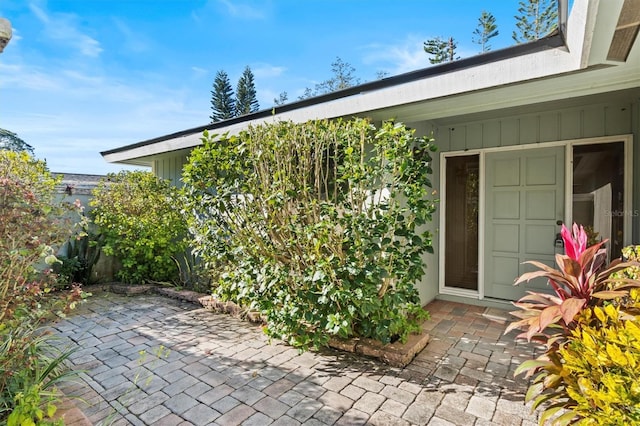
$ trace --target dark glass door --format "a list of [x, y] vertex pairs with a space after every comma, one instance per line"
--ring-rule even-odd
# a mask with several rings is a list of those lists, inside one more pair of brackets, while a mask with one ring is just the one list
[[590, 245], [598, 241], [608, 240], [607, 247], [610, 258], [620, 257], [623, 246], [624, 226], [624, 216], [631, 213], [624, 211], [624, 143], [620, 142], [599, 144], [581, 145], [574, 145], [573, 150], [573, 222], [584, 226], [588, 236]]
[[479, 199], [479, 155], [447, 157], [446, 161], [446, 208], [445, 218], [446, 222], [445, 239], [445, 287], [478, 290], [478, 221]]

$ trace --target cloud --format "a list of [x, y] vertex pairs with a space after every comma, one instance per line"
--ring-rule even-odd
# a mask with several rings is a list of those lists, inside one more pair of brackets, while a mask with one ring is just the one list
[[423, 43], [428, 37], [409, 35], [405, 40], [398, 44], [385, 44], [377, 43], [368, 45], [362, 48], [368, 53], [364, 53], [363, 62], [368, 65], [375, 65], [380, 66], [381, 70], [389, 72], [391, 75], [395, 75], [411, 71], [429, 66], [428, 55], [424, 52]]
[[81, 32], [76, 26], [76, 15], [59, 13], [49, 14], [43, 9], [33, 3], [29, 3], [29, 8], [35, 16], [44, 26], [45, 33], [50, 39], [61, 42], [79, 51], [82, 55], [90, 57], [98, 57], [103, 50], [97, 40]]
[[217, 0], [219, 4], [221, 4], [225, 7], [228, 14], [234, 17], [239, 18], [250, 20], [258, 20], [265, 19], [267, 15], [266, 11], [258, 8], [252, 5], [246, 4], [242, 4], [236, 1], [224, 0]]
[[44, 71], [34, 68], [25, 67], [21, 65], [7, 65], [0, 62], [0, 88], [23, 89], [38, 91], [54, 91], [61, 90], [63, 86], [59, 79]]
[[268, 78], [272, 78], [281, 76], [288, 68], [281, 66], [276, 66], [268, 64], [258, 64], [254, 66], [256, 67], [252, 67], [252, 71], [255, 77], [264, 79]]
[[208, 70], [200, 67], [194, 66], [192, 66], [191, 69], [195, 78], [200, 78], [208, 74], [209, 72]]
[[117, 18], [113, 18], [113, 20], [115, 27], [121, 34], [124, 38], [124, 47], [130, 51], [138, 53], [147, 51], [150, 49], [149, 44], [145, 36], [139, 33], [134, 32], [125, 22]]
[[[363, 56], [363, 62], [368, 65], [379, 66], [381, 71], [387, 71], [392, 75], [396, 75], [428, 67], [433, 65], [429, 61], [429, 55], [423, 50], [424, 42], [434, 36], [408, 35], [403, 42], [396, 44], [388, 44], [376, 43], [367, 45], [361, 48], [366, 52]], [[478, 54], [477, 48], [456, 40], [458, 43], [456, 50], [456, 56], [462, 58], [467, 58]]]
[[13, 27], [12, 30], [12, 35], [10, 41], [9, 46], [15, 48], [16, 46], [23, 38], [20, 34], [20, 30], [17, 28]]

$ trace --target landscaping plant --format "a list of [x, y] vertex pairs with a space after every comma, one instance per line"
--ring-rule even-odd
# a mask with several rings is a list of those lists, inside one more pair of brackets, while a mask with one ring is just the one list
[[72, 224], [65, 218], [69, 210], [78, 209], [79, 205], [58, 204], [55, 200], [55, 186], [59, 181], [51, 175], [44, 162], [32, 158], [25, 152], [17, 153], [0, 149], [0, 259], [0, 423], [11, 425], [50, 424], [55, 413], [58, 395], [55, 391], [55, 385], [66, 377], [63, 364], [69, 354], [52, 344], [52, 337], [42, 330], [43, 323], [57, 316], [64, 316], [84, 295], [78, 286], [63, 292], [58, 289], [57, 277], [48, 266], [56, 261], [53, 247], [57, 247], [73, 234]]
[[79, 283], [84, 285], [91, 284], [93, 280], [92, 273], [93, 269], [100, 257], [102, 240], [102, 236], [86, 230], [80, 234], [72, 236], [63, 246], [57, 257], [60, 262], [55, 264], [53, 269], [59, 276], [59, 281], [65, 282], [69, 285]]
[[[624, 272], [639, 265], [635, 261], [626, 262], [617, 259], [607, 266], [606, 261], [607, 253], [603, 241], [587, 247], [587, 235], [583, 228], [574, 224], [571, 232], [563, 225], [561, 233], [567, 254], [556, 254], [557, 270], [539, 262], [527, 262], [538, 268], [537, 271], [526, 273], [516, 279], [515, 285], [540, 277], [547, 278], [553, 293], [530, 292], [513, 305], [520, 309], [511, 313], [520, 319], [508, 325], [506, 332], [516, 329], [525, 329], [517, 337], [545, 344], [545, 354], [534, 360], [526, 361], [517, 368], [516, 375], [524, 372], [526, 378], [535, 375], [526, 397], [527, 401], [533, 400], [533, 410], [546, 403], [540, 419], [541, 424], [555, 415], [561, 414], [554, 420], [554, 424], [568, 424], [582, 417], [571, 409], [576, 406], [575, 393], [577, 389], [573, 384], [585, 382], [577, 379], [571, 382], [568, 375], [576, 373], [566, 363], [564, 356], [579, 348], [581, 338], [590, 345], [601, 330], [605, 330], [597, 338], [608, 337], [615, 332], [617, 325], [607, 322], [604, 314], [614, 317], [612, 309], [621, 310], [625, 319], [636, 322], [636, 317], [631, 314], [636, 302], [630, 303], [630, 288], [635, 293], [640, 283]], [[614, 347], [606, 344], [597, 348], [605, 358], [607, 350]], [[600, 324], [593, 324], [588, 321], [592, 318], [599, 320]], [[588, 374], [584, 369], [580, 374]]]
[[387, 342], [397, 339], [404, 340], [410, 332], [418, 331], [427, 314], [421, 307], [418, 292], [413, 284], [424, 275], [423, 253], [432, 251], [432, 237], [426, 226], [435, 210], [430, 187], [432, 140], [420, 138], [403, 125], [388, 122], [377, 128], [365, 119], [311, 121], [301, 124], [282, 122], [253, 126], [236, 136], [203, 134], [203, 145], [192, 152], [183, 174], [185, 209], [196, 250], [214, 276], [214, 296], [260, 311], [267, 322], [266, 333], [301, 347], [326, 345], [330, 337], [367, 337]]
[[167, 181], [158, 178], [150, 172], [142, 171], [122, 171], [116, 174], [110, 174], [97, 185], [90, 204], [93, 208], [91, 212], [93, 220], [103, 238], [102, 249], [105, 254], [114, 256], [123, 264], [116, 276], [125, 283], [138, 284], [149, 282], [173, 282], [178, 280], [178, 268], [173, 258], [186, 250], [185, 236], [187, 232], [186, 225], [180, 212], [179, 201], [176, 188]]
[[568, 410], [565, 419], [585, 425], [618, 425], [622, 426], [640, 424], [640, 315], [640, 292], [634, 288], [623, 304], [615, 303], [591, 307], [584, 310], [576, 318], [578, 325], [572, 332], [567, 343], [559, 348], [558, 355], [562, 362], [561, 374], [570, 404], [564, 404]]

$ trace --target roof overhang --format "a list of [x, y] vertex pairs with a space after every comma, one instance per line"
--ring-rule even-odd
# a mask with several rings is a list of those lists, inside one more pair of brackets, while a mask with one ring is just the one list
[[[560, 32], [537, 41], [376, 81], [318, 97], [288, 104], [281, 107], [172, 134], [103, 152], [103, 157], [110, 162], [151, 166], [153, 160], [168, 153], [183, 150], [187, 151], [201, 143], [202, 132], [236, 134], [251, 125], [280, 120], [302, 122], [312, 119], [365, 116], [380, 120], [395, 118], [402, 121], [433, 120], [574, 98], [640, 87], [640, 48], [634, 37], [630, 44], [618, 31], [624, 31], [634, 19], [637, 0], [575, 0], [570, 16], [565, 23], [561, 17]], [[628, 45], [628, 51], [623, 62], [610, 59], [610, 50], [621, 51]], [[566, 9], [566, 0], [560, 0], [560, 17]]]

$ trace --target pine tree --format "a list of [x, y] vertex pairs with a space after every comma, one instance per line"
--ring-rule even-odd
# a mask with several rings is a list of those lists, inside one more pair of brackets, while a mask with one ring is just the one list
[[300, 100], [348, 88], [360, 84], [360, 79], [354, 75], [356, 69], [349, 63], [344, 61], [338, 56], [335, 61], [331, 64], [331, 69], [333, 73], [332, 77], [320, 83], [316, 84], [314, 89], [306, 88], [304, 93], [298, 98]]
[[519, 15], [515, 16], [517, 31], [513, 31], [512, 38], [518, 44], [527, 42], [537, 40], [547, 35], [557, 28], [557, 2], [554, 0], [520, 0], [518, 9]]
[[435, 37], [426, 41], [423, 47], [425, 52], [432, 56], [429, 60], [431, 64], [437, 64], [445, 62], [450, 62], [459, 59], [456, 55], [455, 51], [457, 47], [457, 43], [451, 36], [447, 41], [439, 37]]
[[235, 116], [235, 101], [233, 97], [233, 90], [229, 80], [229, 78], [225, 71], [219, 70], [216, 75], [213, 86], [211, 103], [212, 113], [210, 117], [213, 122], [224, 120]]
[[281, 106], [285, 104], [288, 100], [288, 93], [285, 91], [280, 93], [278, 98], [274, 98], [274, 105], [277, 106]]
[[316, 85], [316, 92], [319, 94], [329, 93], [354, 86], [360, 83], [360, 79], [354, 76], [355, 68], [350, 64], [343, 61], [340, 57], [336, 57], [336, 60], [331, 65], [331, 69], [333, 73], [333, 77], [321, 83]]
[[481, 54], [491, 50], [489, 40], [499, 34], [499, 32], [497, 28], [496, 19], [490, 12], [482, 11], [480, 18], [478, 20], [478, 25], [476, 29], [473, 33], [474, 35], [473, 42], [481, 46]]
[[238, 81], [236, 93], [236, 116], [245, 115], [259, 110], [259, 104], [256, 95], [256, 91], [254, 81], [254, 76], [249, 66], [246, 67], [242, 75]]
[[30, 155], [34, 156], [34, 151], [33, 147], [20, 138], [14, 133], [10, 131], [0, 128], [0, 150], [7, 150], [19, 152], [20, 151], [27, 151]]

